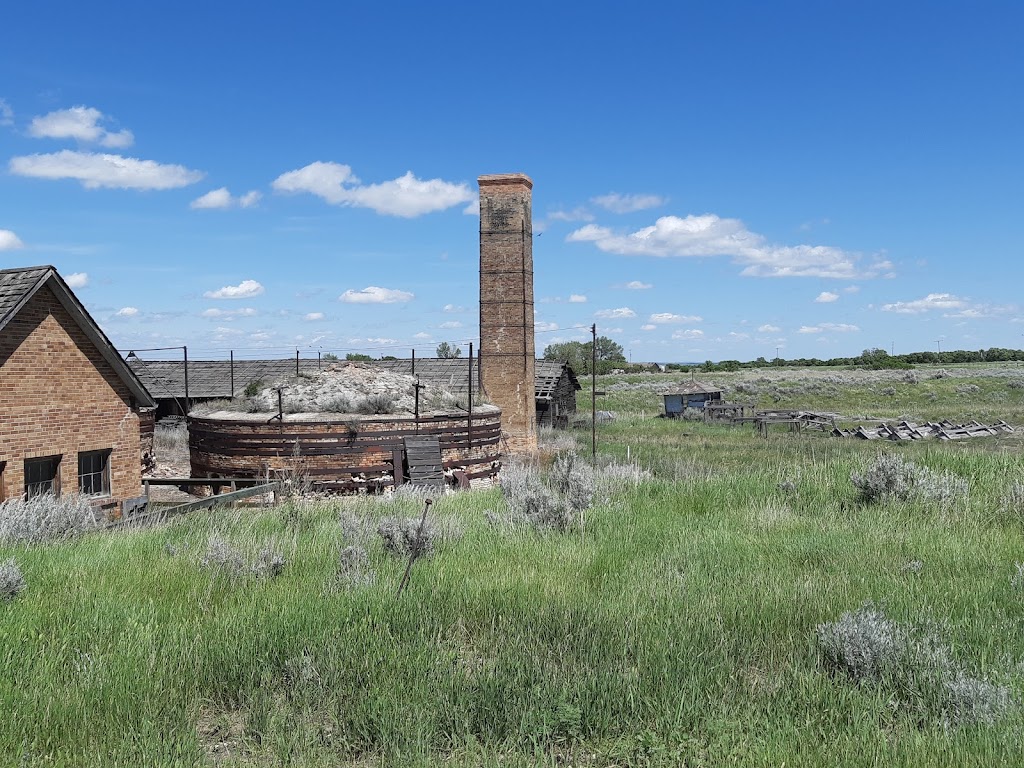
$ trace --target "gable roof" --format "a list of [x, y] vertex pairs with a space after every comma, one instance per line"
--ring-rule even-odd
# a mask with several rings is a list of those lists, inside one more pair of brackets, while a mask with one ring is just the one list
[[154, 407], [155, 403], [143, 384], [122, 359], [112, 344], [52, 265], [32, 267], [0, 270], [0, 333], [4, 330], [23, 308], [43, 286], [47, 286], [126, 386], [141, 407]]
[[581, 390], [582, 388], [571, 366], [566, 362], [554, 360], [537, 359], [535, 365], [535, 397], [549, 399], [553, 396], [555, 389], [563, 374], [568, 375], [574, 390]]

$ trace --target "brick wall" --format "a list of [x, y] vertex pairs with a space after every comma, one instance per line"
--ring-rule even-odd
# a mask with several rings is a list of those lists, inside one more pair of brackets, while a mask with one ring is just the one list
[[44, 285], [0, 334], [0, 462], [7, 462], [3, 474], [3, 489], [6, 499], [24, 494], [24, 459], [60, 455], [59, 477], [62, 494], [78, 491], [78, 452], [110, 449], [111, 500], [120, 500], [141, 494], [140, 445], [139, 417], [130, 406], [130, 391], [49, 289]]
[[510, 450], [517, 452], [536, 451], [535, 356], [532, 236], [532, 181], [524, 173], [479, 176], [480, 200], [480, 359], [481, 383], [489, 398], [501, 408], [503, 427]]

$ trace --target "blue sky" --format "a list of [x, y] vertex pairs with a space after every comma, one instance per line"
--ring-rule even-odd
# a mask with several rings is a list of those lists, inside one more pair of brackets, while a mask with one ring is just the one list
[[657, 3], [378, 4], [179, 3], [156, 10], [143, 4], [42, 2], [5, 8], [0, 64], [0, 267], [53, 263], [119, 348], [189, 345], [191, 357], [334, 353], [432, 354], [437, 342], [465, 343], [477, 337], [478, 222], [473, 208], [478, 174], [525, 171], [533, 179], [538, 346], [579, 337], [593, 321], [638, 361], [847, 356], [872, 346], [900, 351], [1024, 346], [1024, 182], [1024, 60], [1019, 43], [1024, 7], [1017, 3]]

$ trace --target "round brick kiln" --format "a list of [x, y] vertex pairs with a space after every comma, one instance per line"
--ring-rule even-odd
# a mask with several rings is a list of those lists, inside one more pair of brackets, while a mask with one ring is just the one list
[[192, 477], [257, 478], [296, 474], [313, 484], [314, 489], [340, 490], [377, 489], [408, 481], [410, 472], [405, 450], [406, 438], [437, 437], [445, 473], [453, 482], [496, 477], [499, 468], [500, 408], [483, 404], [475, 408], [471, 418], [467, 413], [437, 413], [417, 419], [391, 415], [287, 414], [268, 423], [266, 415], [221, 411], [188, 418]]
[[199, 406], [187, 418], [192, 476], [234, 478], [294, 477], [319, 489], [339, 490], [378, 489], [406, 482], [448, 482], [468, 485], [471, 480], [496, 477], [499, 467], [502, 411], [494, 405], [475, 403], [464, 393], [461, 399], [444, 386], [420, 384], [414, 376], [385, 371], [359, 363], [339, 363], [316, 375], [289, 377], [265, 387], [264, 382], [253, 382], [245, 399]]

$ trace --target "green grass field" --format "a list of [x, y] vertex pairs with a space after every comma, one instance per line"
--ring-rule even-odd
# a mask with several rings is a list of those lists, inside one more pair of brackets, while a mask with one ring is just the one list
[[[406, 563], [387, 554], [376, 537], [368, 548], [373, 583], [353, 586], [337, 579], [339, 552], [349, 541], [338, 514], [367, 520], [420, 511], [419, 501], [313, 501], [276, 509], [204, 511], [161, 528], [90, 535], [55, 544], [0, 548], [0, 562], [12, 556], [24, 574], [28, 589], [0, 606], [0, 753], [4, 765], [445, 766], [877, 766], [1018, 765], [1024, 763], [1024, 717], [1016, 706], [995, 723], [948, 727], [933, 709], [908, 707], [915, 691], [855, 682], [824, 668], [814, 629], [872, 600], [900, 623], [932, 622], [963, 669], [1024, 695], [1024, 592], [1010, 582], [1024, 556], [1024, 509], [1007, 501], [1024, 476], [1020, 434], [952, 443], [892, 444], [773, 432], [766, 441], [747, 428], [657, 419], [658, 389], [680, 377], [610, 377], [599, 381], [601, 406], [619, 417], [599, 430], [601, 460], [632, 463], [651, 471], [652, 479], [605, 488], [581, 522], [564, 533], [491, 525], [486, 514], [505, 505], [499, 489], [443, 496], [431, 510], [447, 534], [432, 557], [416, 562], [406, 594], [394, 594]], [[867, 377], [837, 371], [835, 380], [745, 372], [697, 378], [755, 387], [760, 404], [825, 409], [849, 415], [1024, 421], [1024, 390], [1010, 385], [1024, 370], [962, 369], [949, 378], [901, 382], [902, 371]], [[967, 480], [970, 496], [951, 503], [859, 501], [850, 479], [882, 451]], [[279, 577], [261, 578], [200, 565], [212, 535], [230, 542], [249, 560], [268, 542], [288, 560]], [[589, 451], [589, 431], [569, 434]]]

